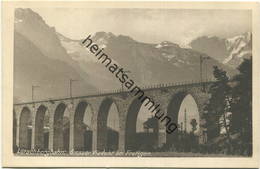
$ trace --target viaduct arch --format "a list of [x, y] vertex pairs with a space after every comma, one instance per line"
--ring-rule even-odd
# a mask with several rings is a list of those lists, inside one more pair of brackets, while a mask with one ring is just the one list
[[[91, 116], [87, 116], [86, 112], [87, 108], [91, 107], [90, 108], [92, 112], [92, 110], [91, 105], [85, 101], [80, 101], [77, 106], [75, 111], [74, 120], [74, 150], [79, 151], [91, 151], [92, 149], [92, 147], [91, 146], [86, 146], [88, 145], [92, 143], [92, 126], [87, 126], [85, 125], [83, 120], [86, 115], [88, 119], [89, 118], [93, 118]], [[86, 133], [90, 139], [86, 141], [85, 138]], [[85, 142], [87, 142], [87, 145], [86, 144]]]
[[24, 107], [21, 112], [21, 114], [19, 120], [19, 146], [21, 149], [25, 149], [27, 150], [31, 149], [31, 135], [32, 133], [30, 127], [32, 120], [31, 122], [32, 117], [30, 109], [28, 107]]
[[35, 148], [38, 149], [42, 150], [46, 149], [48, 145], [44, 145], [47, 143], [44, 140], [44, 123], [46, 119], [45, 119], [47, 112], [47, 107], [43, 105], [42, 105], [37, 109], [36, 114], [34, 128], [35, 128], [34, 135], [34, 140]]
[[[119, 127], [119, 131], [117, 136], [118, 142], [116, 150], [122, 152], [129, 150], [135, 150], [136, 119], [139, 111], [142, 104], [138, 98], [132, 93], [125, 91], [116, 91], [118, 92], [100, 94], [78, 97], [42, 101], [16, 104], [14, 106], [14, 141], [19, 148], [24, 149], [44, 149], [45, 145], [43, 139], [44, 131], [44, 124], [43, 122], [47, 112], [49, 117], [49, 126], [48, 149], [53, 151], [58, 150], [64, 150], [69, 152], [78, 151], [111, 151], [107, 143], [108, 135], [107, 119], [109, 110], [112, 104], [115, 104], [118, 111]], [[144, 88], [145, 95], [153, 99], [153, 101], [159, 104], [161, 112], [170, 117], [177, 124], [179, 108], [184, 98], [189, 94], [193, 97], [197, 105], [200, 117], [199, 124], [201, 126], [206, 122], [203, 118], [204, 108], [210, 97], [208, 90], [212, 82], [204, 82], [203, 89], [201, 83], [182, 84], [165, 86], [160, 85], [152, 88]], [[167, 134], [165, 124], [158, 120], [158, 127], [156, 143], [155, 147], [160, 147], [165, 144], [169, 144], [174, 143], [174, 139], [175, 131], [171, 134]], [[83, 123], [83, 119], [87, 108], [90, 108], [92, 114], [86, 117], [91, 119], [91, 125], [87, 127], [87, 131], [92, 134], [86, 135], [86, 127]], [[199, 137], [199, 142], [202, 144], [207, 141], [206, 129], [200, 126]], [[65, 111], [68, 111], [68, 118], [64, 118]], [[86, 149], [86, 144], [90, 144]], [[85, 137], [88, 138], [86, 143]]]

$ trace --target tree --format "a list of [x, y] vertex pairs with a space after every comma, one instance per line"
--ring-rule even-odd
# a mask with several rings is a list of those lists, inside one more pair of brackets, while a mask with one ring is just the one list
[[[234, 99], [234, 100], [231, 106], [231, 111], [233, 112], [232, 119], [233, 119], [232, 126], [232, 131], [241, 133], [240, 134], [244, 146], [245, 145], [251, 146], [252, 140], [252, 59], [244, 59], [244, 60], [238, 68], [238, 69], [240, 73], [233, 78], [234, 87], [232, 89], [232, 95]], [[250, 147], [246, 147], [247, 149]]]
[[196, 120], [197, 119], [191, 119], [190, 123], [192, 127], [192, 132], [194, 135], [194, 131], [195, 132], [197, 128], [197, 124], [198, 124]]
[[206, 105], [205, 110], [207, 112], [204, 116], [206, 120], [206, 126], [208, 130], [208, 133], [215, 133], [210, 136], [209, 134], [209, 139], [218, 136], [220, 127], [218, 123], [219, 118], [225, 113], [225, 101], [226, 97], [230, 94], [231, 89], [229, 85], [228, 86], [229, 78], [226, 74], [226, 72], [214, 65], [214, 69], [213, 73], [216, 80], [217, 81], [211, 85], [209, 92], [211, 94], [211, 98], [209, 99], [209, 103]]
[[226, 135], [228, 151], [229, 153], [232, 149], [232, 147], [230, 134], [228, 128], [226, 124], [226, 119], [225, 119], [227, 108], [227, 98], [229, 98], [231, 94], [231, 88], [229, 85], [229, 78], [224, 70], [221, 69], [216, 66], [212, 67], [214, 68], [213, 74], [216, 80], [217, 81], [211, 85], [209, 92], [211, 94], [211, 98], [209, 99], [209, 103], [207, 104], [205, 109], [207, 113], [205, 116], [207, 123], [206, 121], [206, 126], [208, 130], [208, 134], [212, 132], [216, 135], [210, 136], [208, 137], [209, 139], [214, 138], [219, 136], [220, 127], [219, 120], [220, 117], [224, 117], [224, 126], [226, 131]]
[[[230, 80], [224, 71], [215, 66], [214, 69], [214, 75], [216, 79], [216, 83], [211, 86], [209, 91], [211, 95], [209, 102], [206, 106], [205, 110], [206, 110], [205, 118], [207, 122], [206, 126], [208, 129], [208, 133], [211, 133], [210, 129], [213, 131], [219, 129], [219, 125], [218, 121], [220, 117], [222, 117], [224, 126], [225, 127], [228, 144], [227, 144], [229, 152], [235, 146], [236, 140], [233, 144], [231, 139], [230, 134], [235, 133], [240, 133], [240, 140], [243, 143], [239, 143], [238, 148], [242, 148], [244, 153], [244, 150], [248, 150], [248, 154], [251, 154], [252, 134], [252, 59], [245, 59], [238, 68], [239, 72], [236, 76], [231, 79]], [[226, 121], [226, 112], [232, 112], [232, 118], [230, 122], [229, 126], [227, 126]]]

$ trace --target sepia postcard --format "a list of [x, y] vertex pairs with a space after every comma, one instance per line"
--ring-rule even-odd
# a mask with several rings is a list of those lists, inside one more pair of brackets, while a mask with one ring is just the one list
[[95, 1], [2, 1], [2, 40], [3, 104], [2, 117], [3, 163], [4, 167], [226, 167], [259, 167], [259, 113], [260, 105], [259, 101], [260, 33], [260, 5], [256, 2], [179, 2]]

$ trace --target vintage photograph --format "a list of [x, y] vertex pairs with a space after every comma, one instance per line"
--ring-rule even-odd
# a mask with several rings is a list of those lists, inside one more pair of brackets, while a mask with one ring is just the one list
[[257, 30], [256, 19], [260, 14], [255, 11], [260, 8], [255, 3], [174, 3], [94, 2], [5, 2], [3, 10], [3, 47], [4, 51], [3, 68], [4, 77], [3, 94], [3, 119], [4, 165], [11, 167], [123, 167], [218, 167], [254, 167], [258, 162], [259, 152], [258, 135], [259, 119], [256, 110], [259, 105], [256, 97], [260, 96], [255, 87], [258, 81], [256, 69], [260, 66], [257, 56], [259, 41]]
[[251, 10], [146, 9], [139, 9], [129, 8], [125, 9], [111, 8], [94, 9], [74, 8], [16, 8], [14, 16], [14, 76], [13, 97], [14, 101], [13, 112], [13, 154], [20, 156], [130, 156], [181, 157], [223, 157], [252, 156], [252, 19]]

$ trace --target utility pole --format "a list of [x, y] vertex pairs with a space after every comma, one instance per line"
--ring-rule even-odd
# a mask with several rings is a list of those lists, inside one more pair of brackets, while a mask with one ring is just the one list
[[202, 85], [202, 79], [203, 81], [202, 76], [202, 68], [203, 58], [201, 54], [200, 57], [200, 81]]
[[185, 134], [187, 131], [187, 120], [186, 113], [186, 109], [185, 107], [184, 114], [184, 128]]
[[205, 62], [205, 77], [206, 83], [208, 81], [207, 76], [207, 62]]
[[183, 132], [183, 122], [180, 123], [181, 127], [179, 128], [181, 128], [181, 132]]
[[70, 79], [69, 82], [70, 96], [71, 99], [72, 97], [72, 86], [73, 82], [77, 81], [79, 80], [74, 79]]
[[32, 102], [34, 102], [34, 91], [35, 89], [40, 87], [41, 86], [32, 85], [32, 89], [31, 87], [32, 91]]
[[[209, 57], [203, 57], [201, 54], [200, 57], [200, 82], [202, 87], [203, 79], [203, 72], [202, 67], [203, 69], [202, 65], [203, 67], [203, 61], [207, 59], [209, 59]], [[207, 64], [206, 66], [206, 70], [205, 75], [206, 73], [206, 80], [207, 78]], [[205, 90], [205, 86], [203, 86], [203, 90]]]
[[115, 117], [113, 117], [113, 120], [114, 128], [112, 129], [116, 130], [115, 119]]
[[[128, 70], [124, 70], [126, 71], [123, 71], [124, 74], [129, 73], [130, 73], [132, 72]], [[122, 89], [122, 93], [123, 91], [124, 87], [123, 89], [124, 84], [122, 83], [121, 82]]]

